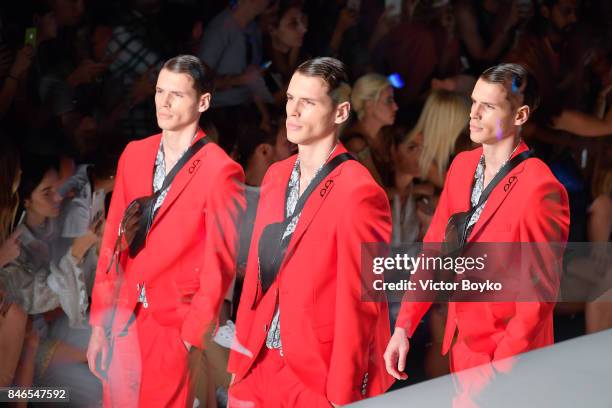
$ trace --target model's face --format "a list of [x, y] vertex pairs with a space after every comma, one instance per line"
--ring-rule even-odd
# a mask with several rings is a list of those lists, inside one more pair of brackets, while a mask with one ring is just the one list
[[287, 118], [286, 125], [288, 141], [300, 145], [309, 145], [335, 133], [337, 126], [348, 118], [348, 111], [350, 104], [346, 102], [334, 106], [332, 99], [328, 94], [328, 86], [322, 78], [306, 76], [298, 72], [293, 75], [288, 87], [286, 108]]
[[50, 169], [45, 174], [38, 186], [34, 189], [30, 197], [25, 200], [25, 206], [27, 211], [31, 212], [43, 217], [49, 218], [53, 218], [59, 215], [61, 199], [57, 191], [57, 186], [59, 182], [58, 174], [56, 170]]
[[396, 114], [398, 109], [398, 107], [394, 99], [394, 93], [393, 88], [390, 86], [381, 91], [379, 96], [371, 110], [371, 114], [380, 122], [384, 125], [392, 125], [395, 121]]
[[287, 10], [281, 18], [277, 29], [275, 33], [276, 36], [282, 43], [291, 48], [296, 48], [302, 46], [304, 36], [307, 31], [308, 27], [307, 17], [305, 15], [299, 8], [292, 8]]
[[159, 127], [164, 130], [171, 131], [179, 131], [198, 122], [201, 113], [208, 109], [210, 100], [210, 94], [208, 93], [198, 96], [193, 84], [193, 80], [189, 75], [182, 73], [177, 73], [162, 69], [158, 77], [155, 96], [156, 114]]
[[507, 92], [504, 86], [500, 84], [487, 82], [482, 79], [478, 79], [471, 96], [472, 102], [470, 114], [470, 137], [473, 142], [480, 144], [493, 144], [505, 138], [514, 134], [516, 122], [515, 121], [516, 111], [512, 108], [507, 96]]

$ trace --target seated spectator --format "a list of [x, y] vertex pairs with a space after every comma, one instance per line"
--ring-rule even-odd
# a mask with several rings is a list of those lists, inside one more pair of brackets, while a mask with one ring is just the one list
[[366, 74], [356, 81], [351, 94], [351, 106], [357, 116], [357, 121], [343, 132], [341, 139], [349, 151], [357, 153], [360, 160], [370, 171], [379, 184], [386, 186], [391, 185], [392, 170], [390, 153], [391, 139], [382, 131], [383, 127], [393, 125], [398, 108], [394, 98], [394, 90], [387, 78], [378, 74]]
[[438, 193], [443, 186], [448, 165], [451, 159], [457, 152], [457, 143], [464, 131], [469, 119], [469, 109], [465, 99], [458, 95], [447, 91], [433, 91], [428, 98], [415, 127], [401, 140], [392, 149], [394, 164], [394, 187], [389, 190], [392, 205], [393, 235], [397, 242], [410, 242], [419, 241], [424, 236], [434, 211]]
[[[376, 30], [376, 37], [380, 40], [372, 39], [372, 63], [376, 70], [385, 74], [398, 73], [405, 82], [405, 86], [397, 90], [397, 99], [401, 114], [404, 123], [413, 123], [429, 88], [431, 80], [435, 77], [456, 75], [460, 68], [458, 62], [458, 46], [454, 34], [454, 28], [445, 16], [446, 10], [433, 3], [426, 6], [416, 7], [421, 3], [409, 0], [404, 2], [404, 7], [398, 24], [391, 23], [389, 27], [381, 30], [387, 34], [380, 35], [381, 28]], [[384, 25], [389, 23], [382, 19], [380, 24]]]
[[302, 11], [301, 0], [280, 0], [266, 17], [266, 21], [269, 21], [268, 32], [264, 42], [264, 61], [271, 63], [270, 67], [266, 69], [264, 77], [267, 87], [274, 96], [276, 105], [283, 108], [286, 96], [285, 92], [292, 74], [296, 67], [305, 59], [302, 47], [304, 36], [308, 29], [308, 19]]
[[473, 75], [477, 75], [485, 69], [499, 61], [500, 57], [509, 51], [513, 44], [517, 26], [533, 13], [530, 2], [511, 0], [492, 1], [488, 0], [459, 0], [455, 6], [459, 36], [463, 47], [464, 63], [466, 69]]
[[94, 58], [96, 66], [107, 66], [108, 72], [104, 85], [105, 97], [110, 100], [109, 105], [115, 105], [113, 120], [119, 120], [120, 130], [126, 140], [140, 139], [157, 131], [154, 106], [151, 101], [157, 74], [163, 62], [163, 58], [160, 50], [164, 45], [155, 43], [151, 38], [159, 38], [152, 33], [153, 27], [148, 26], [146, 13], [151, 8], [155, 9], [156, 3], [131, 1], [127, 12], [121, 15], [118, 21], [109, 26], [105, 24], [99, 24], [94, 32], [96, 43]]
[[594, 244], [591, 253], [591, 267], [601, 279], [601, 284], [596, 285], [597, 289], [605, 288], [604, 294], [593, 302], [586, 303], [585, 308], [586, 333], [592, 333], [612, 328], [612, 271], [609, 267], [611, 261], [608, 247], [612, 233], [612, 171], [607, 163], [600, 173], [595, 179], [593, 192], [594, 200], [589, 209], [588, 238], [590, 242]]
[[253, 226], [258, 206], [260, 191], [260, 186], [267, 170], [274, 162], [286, 159], [296, 152], [297, 147], [287, 140], [285, 121], [285, 116], [280, 116], [271, 133], [253, 127], [245, 128], [239, 137], [235, 153], [236, 160], [243, 167], [245, 174], [245, 192], [247, 204], [244, 218], [241, 225], [237, 261], [237, 271], [233, 297], [232, 318], [234, 320], [237, 310], [247, 258], [249, 251]]
[[211, 101], [211, 109], [207, 114], [219, 132], [219, 144], [227, 151], [231, 151], [238, 134], [236, 118], [240, 117], [247, 120], [258, 120], [265, 129], [271, 119], [266, 104], [272, 102], [272, 97], [267, 90], [261, 74], [263, 61], [262, 34], [255, 20], [268, 6], [270, 0], [241, 0], [232, 8], [227, 8], [211, 20], [205, 30], [198, 54], [199, 58], [215, 72], [214, 86], [215, 92]]
[[603, 58], [598, 61], [593, 57], [597, 52], [588, 39], [584, 29], [578, 31], [580, 18], [578, 14], [577, 2], [572, 0], [548, 0], [543, 2], [539, 13], [527, 23], [516, 44], [506, 57], [507, 61], [520, 63], [526, 66], [537, 79], [541, 97], [540, 107], [534, 113], [535, 124], [569, 132], [576, 135], [591, 137], [612, 134], [612, 112], [599, 116], [583, 112], [577, 109], [585, 87], [585, 70], [599, 71], [594, 62], [603, 62], [604, 72], [599, 72], [600, 80], [599, 107], [606, 106], [605, 100], [612, 84], [609, 74], [611, 64]]
[[460, 151], [470, 147], [469, 139], [464, 132], [469, 121], [469, 106], [466, 99], [454, 93], [446, 91], [432, 91], [427, 99], [416, 125], [406, 137], [406, 143], [417, 138], [422, 138], [422, 144], [423, 148], [419, 159], [420, 179], [424, 182], [429, 182], [442, 189], [448, 165], [452, 157]]
[[101, 384], [88, 370], [85, 353], [90, 333], [87, 323], [88, 296], [82, 263], [87, 254], [99, 242], [99, 232], [93, 228], [85, 234], [72, 240], [72, 244], [66, 251], [57, 241], [59, 230], [57, 220], [60, 213], [60, 199], [56, 189], [58, 177], [56, 160], [44, 157], [27, 157], [24, 161], [23, 173], [19, 191], [24, 209], [24, 213], [18, 227], [20, 231], [20, 255], [11, 263], [0, 270], [0, 276], [7, 290], [31, 317], [32, 325], [41, 340], [36, 357], [36, 377], [33, 385], [66, 386], [71, 388], [71, 402], [78, 404], [92, 403], [101, 397]]
[[[19, 156], [15, 150], [3, 145], [0, 151], [0, 270], [13, 261], [20, 255], [19, 236], [19, 231], [13, 231], [14, 221], [19, 202], [17, 191], [19, 185], [20, 173]], [[27, 316], [19, 304], [17, 304], [7, 291], [2, 280], [0, 280], [0, 387], [9, 387], [13, 381], [23, 346], [26, 326]]]

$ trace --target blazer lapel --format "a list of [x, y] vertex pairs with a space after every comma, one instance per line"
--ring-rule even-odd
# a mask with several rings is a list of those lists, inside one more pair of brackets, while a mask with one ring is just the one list
[[151, 137], [151, 142], [146, 144], [142, 156], [144, 160], [144, 165], [138, 166], [136, 178], [144, 182], [136, 184], [139, 190], [133, 197], [138, 197], [147, 196], [153, 194], [153, 181], [155, 162], [161, 139], [161, 134], [159, 134], [152, 138]]
[[[484, 208], [478, 220], [474, 226], [470, 234], [470, 238], [476, 237], [479, 232], [488, 222], [518, 182], [525, 165], [525, 161], [518, 165], [496, 185], [484, 206]], [[512, 157], [517, 155], [528, 149], [524, 143], [521, 144], [515, 153]]]
[[[335, 181], [334, 179], [341, 173], [342, 165], [339, 165], [315, 188], [305, 204], [290, 242], [281, 269], [287, 262], [299, 241], [310, 225], [314, 217], [317, 213], [333, 188]], [[347, 151], [340, 143], [336, 150], [330, 158], [330, 160], [338, 155]]]
[[[206, 146], [204, 146], [180, 169], [170, 186], [168, 192], [152, 223], [151, 227], [152, 229], [168, 210], [176, 199], [179, 197], [182, 192], [202, 166], [202, 163], [206, 155]], [[205, 136], [203, 132], [199, 129], [197, 138], [194, 142]]]

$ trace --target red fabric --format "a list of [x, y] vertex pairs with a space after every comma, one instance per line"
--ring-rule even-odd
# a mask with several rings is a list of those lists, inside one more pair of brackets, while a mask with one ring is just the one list
[[303, 385], [301, 381], [295, 374], [277, 350], [270, 350], [264, 347], [248, 375], [237, 383], [231, 385], [228, 394], [228, 408], [328, 408], [332, 406], [324, 396], [315, 393]]
[[[520, 164], [507, 175], [492, 192], [478, 221], [473, 228], [468, 239], [472, 242], [566, 242], [569, 230], [569, 208], [567, 192], [540, 159], [531, 158]], [[452, 370], [457, 371], [474, 366], [474, 362], [483, 360], [468, 354], [468, 350], [480, 356], [486, 355], [489, 361], [496, 361], [553, 343], [553, 312], [554, 304], [541, 302], [477, 302], [449, 303], [442, 353], [447, 354], [456, 333]], [[439, 203], [424, 241], [436, 244], [443, 241], [448, 219], [452, 214], [468, 210], [475, 170], [483, 148], [459, 154], [451, 165]], [[414, 333], [416, 327], [432, 303], [425, 302], [403, 302], [396, 325], [406, 329], [409, 337]], [[538, 276], [546, 280], [551, 290], [559, 286], [555, 268], [560, 262], [561, 251], [543, 251], [538, 256], [546, 262], [521, 266], [537, 270]], [[515, 155], [528, 149], [524, 143], [519, 146]], [[510, 177], [515, 177], [514, 182], [508, 183]]]
[[130, 325], [126, 335], [113, 337], [112, 357], [104, 387], [104, 407], [184, 407], [193, 405], [193, 401], [187, 401], [194, 396], [190, 393], [190, 373], [188, 363], [188, 353], [179, 333], [179, 329], [160, 325], [147, 309], [139, 308], [136, 320]]
[[[389, 242], [391, 229], [390, 210], [386, 195], [360, 163], [353, 161], [342, 163], [314, 190], [303, 210], [287, 251], [287, 255], [275, 282], [257, 304], [255, 308], [251, 308], [261, 287], [258, 283], [257, 249], [263, 228], [270, 223], [283, 220], [286, 188], [296, 156], [271, 166], [263, 182], [237, 320], [237, 343], [230, 355], [229, 371], [235, 373], [237, 382], [247, 376], [257, 355], [265, 343], [266, 333], [272, 319], [278, 297], [280, 312], [281, 338], [285, 360], [295, 374], [307, 388], [336, 404], [344, 404], [383, 393], [392, 383], [392, 378], [386, 372], [382, 355], [390, 335], [387, 302], [361, 302], [361, 269], [362, 242]], [[331, 158], [347, 150], [340, 144]], [[363, 394], [363, 383], [367, 373], [367, 383]]]
[[[149, 307], [147, 311], [156, 322], [167, 330], [180, 332], [180, 338], [201, 349], [205, 333], [216, 326], [219, 308], [235, 273], [235, 258], [237, 243], [237, 225], [245, 205], [244, 197], [242, 193], [244, 177], [241, 167], [233, 161], [215, 143], [209, 143], [197, 152], [176, 176], [162, 205], [158, 210], [143, 249], [135, 258], [128, 257], [126, 251], [122, 254], [119, 273], [115, 272], [115, 266], [107, 273], [122, 216], [128, 204], [136, 198], [152, 194], [153, 167], [161, 138], [160, 134], [128, 144], [119, 161], [115, 185], [103, 239], [92, 297], [90, 324], [94, 326], [107, 325], [116, 307], [111, 331], [116, 335], [124, 329], [136, 306], [138, 295], [136, 285], [144, 280]], [[195, 140], [206, 136], [200, 130]], [[142, 365], [145, 369], [149, 363], [145, 358]]]

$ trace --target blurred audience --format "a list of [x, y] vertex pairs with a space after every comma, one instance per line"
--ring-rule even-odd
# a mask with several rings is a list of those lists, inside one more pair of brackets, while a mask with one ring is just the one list
[[387, 78], [378, 74], [367, 74], [356, 80], [351, 93], [351, 106], [356, 114], [356, 121], [343, 132], [342, 139], [348, 150], [357, 154], [360, 160], [370, 171], [375, 180], [383, 186], [391, 185], [392, 170], [390, 151], [392, 142], [390, 132], [384, 133], [383, 128], [394, 124], [398, 107], [394, 98], [394, 89]]
[[[73, 396], [93, 401], [99, 394], [99, 383], [87, 376], [81, 342], [87, 337], [88, 294], [97, 256], [98, 233], [103, 227], [119, 151], [129, 142], [157, 131], [153, 101], [156, 74], [162, 61], [180, 53], [195, 53], [216, 72], [211, 110], [202, 116], [202, 128], [243, 166], [246, 174], [248, 208], [241, 233], [236, 287], [228, 294], [221, 321], [233, 316], [239, 298], [240, 284], [262, 180], [270, 165], [291, 155], [296, 148], [286, 140], [284, 110], [287, 84], [296, 65], [312, 56], [334, 55], [347, 63], [354, 82], [342, 87], [340, 100], [350, 100], [355, 114], [340, 139], [362, 162], [388, 193], [393, 215], [393, 243], [420, 241], [435, 209], [450, 159], [460, 151], [473, 147], [464, 129], [469, 117], [466, 104], [477, 76], [486, 68], [501, 61], [521, 62], [536, 76], [542, 99], [522, 134], [570, 193], [571, 217], [570, 240], [607, 244], [610, 235], [609, 136], [612, 132], [612, 31], [610, 2], [567, 0], [357, 0], [88, 0], [25, 0], [0, 4], [0, 298], [0, 385], [71, 384], [84, 368], [83, 381]], [[558, 340], [610, 327], [610, 304], [603, 301], [557, 308], [555, 328]], [[433, 311], [428, 332], [419, 334], [411, 346], [424, 350], [409, 381], [417, 381], [444, 373], [429, 351], [440, 338], [441, 312]], [[595, 244], [590, 261], [609, 262]], [[47, 160], [47, 156], [60, 157], [59, 166]]]

